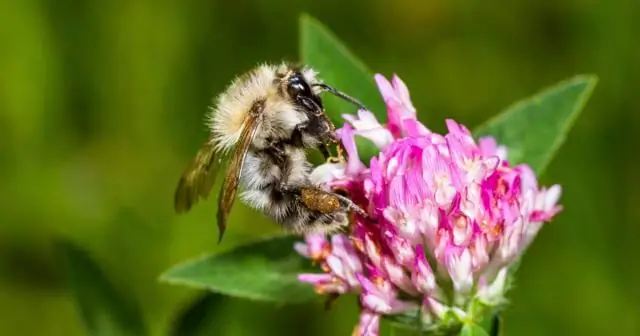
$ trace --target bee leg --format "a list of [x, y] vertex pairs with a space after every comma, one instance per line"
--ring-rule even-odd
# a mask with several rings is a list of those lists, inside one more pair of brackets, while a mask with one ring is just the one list
[[308, 126], [308, 122], [302, 122], [304, 123], [297, 124], [294, 128], [291, 135], [290, 139], [288, 141], [292, 146], [297, 147], [304, 147], [303, 134], [305, 132], [306, 132]]
[[332, 156], [329, 150], [329, 148], [327, 144], [323, 143], [319, 145], [319, 149], [321, 152], [327, 163], [341, 163], [345, 161], [341, 155], [340, 150], [338, 150], [338, 155], [336, 156]]
[[324, 143], [321, 143], [318, 148], [323, 156], [327, 161], [331, 160], [331, 154], [328, 145]]
[[338, 162], [343, 163], [347, 162], [346, 161], [345, 156], [345, 152], [346, 152], [341, 142], [338, 142], [336, 147], [337, 149], [337, 158]]
[[368, 216], [367, 212], [348, 198], [344, 196], [340, 195], [336, 193], [330, 193], [330, 194], [339, 199], [351, 210], [363, 216]]
[[361, 208], [348, 198], [333, 192], [326, 191], [313, 186], [304, 186], [295, 191], [299, 196], [301, 201], [307, 208], [327, 214], [347, 210], [351, 210], [363, 216], [367, 216], [367, 213]]
[[[340, 140], [336, 135], [334, 131], [328, 131], [327, 134], [323, 138], [327, 140], [319, 145], [320, 152], [321, 151], [327, 163], [345, 163], [346, 161], [344, 153], [344, 149]], [[329, 150], [328, 145], [330, 143], [336, 145], [336, 149], [337, 153], [336, 156], [332, 156]]]
[[[345, 162], [340, 152], [337, 157], [332, 156], [328, 144], [341, 144], [336, 134], [332, 123], [323, 115], [315, 115], [310, 120], [296, 125], [293, 130], [291, 136], [287, 142], [295, 147], [304, 147], [306, 148], [314, 146], [319, 141], [320, 142], [317, 146], [327, 163], [336, 163]], [[306, 139], [311, 143], [306, 143], [304, 138], [305, 134], [313, 139], [311, 140]]]

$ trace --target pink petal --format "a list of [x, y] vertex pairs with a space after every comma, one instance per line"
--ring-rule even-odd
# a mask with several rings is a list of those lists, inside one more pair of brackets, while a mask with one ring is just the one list
[[473, 277], [471, 259], [471, 254], [468, 249], [463, 249], [459, 252], [453, 250], [446, 252], [445, 263], [449, 274], [453, 282], [456, 292], [466, 293], [470, 289], [473, 284]]
[[310, 252], [309, 254], [308, 248], [306, 244], [300, 242], [296, 242], [294, 245], [294, 250], [299, 254], [307, 258], [310, 258]]
[[373, 241], [369, 235], [365, 235], [364, 240], [364, 246], [368, 257], [373, 264], [373, 265], [377, 267], [381, 267], [381, 260], [380, 249]]
[[405, 239], [393, 233], [388, 239], [388, 243], [397, 261], [400, 265], [407, 266], [411, 266], [415, 257], [415, 251], [412, 245]]
[[380, 149], [384, 149], [392, 143], [393, 138], [390, 132], [387, 129], [382, 128], [378, 129], [373, 129], [359, 130], [355, 132], [356, 135], [361, 136], [373, 142], [376, 147]]
[[346, 165], [343, 163], [325, 163], [316, 167], [312, 172], [310, 176], [310, 180], [315, 184], [324, 185], [334, 181], [338, 179], [344, 178]]
[[386, 273], [389, 279], [389, 281], [398, 287], [403, 291], [412, 295], [416, 295], [417, 293], [410, 279], [405, 272], [404, 268], [395, 262], [389, 257], [385, 257], [382, 261], [382, 266]]
[[363, 310], [360, 314], [359, 322], [356, 328], [353, 333], [353, 336], [378, 336], [379, 334], [380, 315], [367, 310]]
[[373, 113], [363, 110], [358, 110], [358, 117], [346, 114], [342, 116], [352, 125], [355, 130], [354, 134], [365, 137], [373, 142], [378, 148], [383, 149], [389, 145], [393, 140], [391, 132], [380, 124]]
[[347, 277], [347, 271], [344, 264], [342, 260], [333, 255], [329, 255], [326, 260], [327, 265], [329, 266], [332, 272], [333, 273], [339, 277], [343, 279]]
[[392, 78], [392, 84], [395, 90], [397, 96], [402, 103], [406, 108], [407, 112], [412, 112], [406, 116], [415, 118], [415, 112], [416, 110], [411, 101], [410, 94], [408, 89], [406, 85], [398, 76], [394, 74]]
[[472, 255], [472, 264], [474, 269], [480, 269], [486, 266], [489, 261], [489, 254], [487, 246], [487, 240], [484, 235], [479, 234], [474, 237], [471, 247], [470, 245], [470, 251]]
[[382, 314], [388, 314], [392, 308], [390, 300], [387, 298], [381, 297], [373, 293], [366, 292], [361, 295], [361, 302], [364, 307], [369, 310]]
[[398, 300], [394, 298], [386, 297], [382, 297], [377, 295], [373, 293], [368, 293], [366, 292], [361, 295], [360, 299], [362, 306], [368, 310], [378, 313], [387, 315], [392, 314], [396, 314], [404, 311], [411, 307], [412, 305], [408, 303]]
[[339, 136], [346, 151], [348, 156], [347, 166], [345, 172], [349, 175], [355, 175], [360, 171], [365, 168], [359, 157], [355, 143], [355, 141], [353, 129], [350, 124], [345, 124], [343, 128], [337, 131], [338, 135]]
[[364, 292], [377, 292], [378, 290], [375, 284], [372, 282], [365, 276], [361, 273], [357, 273], [356, 276]]
[[435, 277], [428, 263], [424, 254], [424, 251], [421, 245], [416, 246], [416, 255], [412, 277], [413, 282], [416, 287], [421, 293], [426, 294], [430, 294], [436, 288], [436, 284]]
[[299, 274], [298, 276], [298, 280], [302, 282], [309, 283], [314, 285], [318, 285], [331, 282], [332, 278], [333, 277], [329, 274], [324, 273], [326, 274]]
[[395, 98], [395, 93], [393, 88], [391, 84], [383, 75], [379, 74], [375, 74], [374, 79], [382, 96], [384, 101], [391, 100]]
[[552, 209], [556, 204], [560, 198], [562, 192], [562, 188], [558, 185], [553, 185], [552, 187], [547, 190], [546, 191], [544, 201], [544, 209]]
[[485, 158], [491, 157], [497, 155], [497, 144], [495, 138], [487, 136], [479, 138], [478, 143], [481, 155]]

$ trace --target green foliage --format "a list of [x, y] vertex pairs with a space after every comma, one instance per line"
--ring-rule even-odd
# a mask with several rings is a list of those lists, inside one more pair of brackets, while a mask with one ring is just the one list
[[[315, 295], [309, 285], [301, 284], [296, 278], [297, 274], [309, 271], [309, 262], [294, 253], [293, 245], [299, 238], [288, 236], [279, 236], [245, 244], [227, 252], [202, 258], [174, 267], [162, 276], [163, 281], [207, 289], [228, 295], [247, 299], [276, 301], [286, 303], [301, 302], [313, 299]], [[576, 76], [512, 106], [485, 123], [474, 132], [475, 136], [491, 135], [497, 138], [498, 143], [507, 146], [512, 163], [529, 163], [538, 174], [542, 172], [562, 144], [575, 120], [582, 110], [597, 81], [596, 76]], [[363, 100], [377, 115], [379, 119], [384, 119], [384, 110], [370, 73], [364, 65], [352, 55], [342, 43], [317, 21], [306, 15], [301, 17], [300, 26], [302, 60], [319, 69], [327, 82], [346, 91]], [[497, 333], [497, 316], [483, 327], [474, 323], [463, 324], [461, 335], [472, 336], [488, 335], [487, 329]], [[327, 109], [336, 123], [342, 123], [339, 115], [347, 108], [342, 101], [327, 100]], [[416, 327], [415, 318], [395, 319], [394, 323], [403, 323], [408, 327]]]
[[514, 104], [476, 129], [473, 134], [477, 137], [489, 135], [495, 137], [498, 143], [506, 145], [508, 149], [508, 157], [512, 164], [527, 163], [538, 175], [542, 174], [564, 141], [572, 125], [581, 112], [592, 92], [597, 82], [597, 77], [592, 75], [579, 75], [555, 85], [531, 97]]
[[196, 259], [174, 267], [161, 276], [162, 280], [170, 283], [187, 285], [198, 288], [205, 288], [219, 293], [242, 298], [255, 300], [287, 302], [291, 303], [308, 301], [316, 297], [312, 287], [303, 284], [297, 280], [297, 276], [300, 272], [313, 271], [307, 261], [300, 256], [293, 252], [293, 244], [299, 238], [291, 236], [277, 236], [239, 246], [229, 251]]
[[88, 335], [97, 336], [142, 336], [147, 334], [141, 313], [136, 303], [119, 293], [109, 281], [104, 273], [86, 251], [68, 241], [59, 241], [57, 245], [57, 254], [61, 264], [66, 266], [68, 288], [73, 295], [78, 310]]

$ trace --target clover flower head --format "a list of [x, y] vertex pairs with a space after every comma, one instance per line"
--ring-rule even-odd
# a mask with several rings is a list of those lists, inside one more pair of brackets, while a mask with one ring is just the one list
[[[347, 191], [351, 199], [367, 211], [368, 216], [355, 215], [350, 232], [329, 237], [312, 233], [295, 247], [300, 254], [319, 263], [324, 271], [319, 274], [300, 274], [299, 279], [314, 286], [318, 293], [338, 295], [351, 292], [359, 294], [361, 314], [353, 335], [378, 335], [380, 317], [401, 314], [419, 316], [426, 329], [437, 329], [450, 322], [450, 315], [459, 321], [469, 318], [477, 318], [475, 306], [494, 308], [505, 303], [508, 270], [530, 244], [544, 223], [549, 221], [562, 209], [557, 203], [561, 193], [561, 186], [539, 187], [533, 171], [526, 165], [512, 165], [508, 162], [506, 149], [489, 136], [475, 140], [467, 128], [453, 120], [446, 120], [447, 134], [435, 133], [419, 122], [406, 85], [395, 75], [390, 82], [380, 75], [374, 77], [387, 107], [387, 123], [382, 125], [370, 111], [359, 110], [357, 115], [344, 115], [346, 122], [338, 132], [349, 159], [345, 164], [328, 163], [315, 168], [311, 179], [329, 189], [340, 187]], [[355, 136], [366, 137], [380, 149], [379, 154], [366, 163], [360, 160], [355, 144]]]

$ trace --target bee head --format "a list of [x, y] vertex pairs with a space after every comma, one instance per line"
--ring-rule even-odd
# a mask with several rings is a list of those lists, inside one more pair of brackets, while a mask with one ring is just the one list
[[286, 91], [289, 96], [294, 102], [308, 113], [313, 113], [317, 114], [323, 112], [323, 106], [319, 96], [311, 90], [311, 86], [300, 72], [293, 72], [286, 80]]

